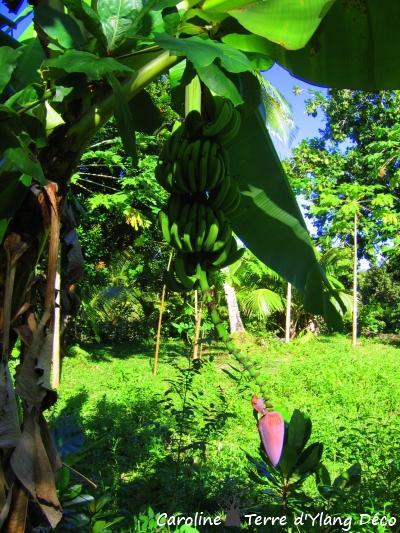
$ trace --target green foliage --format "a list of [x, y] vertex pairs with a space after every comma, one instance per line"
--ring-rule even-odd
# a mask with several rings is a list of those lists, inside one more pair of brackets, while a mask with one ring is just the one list
[[[244, 452], [256, 457], [259, 444], [250, 402], [254, 384], [242, 376], [238, 386], [224, 372], [231, 360], [216, 346], [207, 347], [216, 354], [214, 364], [205, 364], [199, 372], [189, 372], [186, 351], [179, 343], [162, 344], [158, 376], [152, 376], [149, 360], [153, 355], [153, 348], [125, 346], [84, 346], [89, 355], [77, 354], [64, 360], [64, 379], [56, 412], [75, 413], [81, 420], [88, 446], [94, 445], [90, 453], [91, 460], [83, 462], [76, 468], [99, 485], [99, 492], [110, 492], [119, 510], [126, 518], [124, 524], [116, 526], [115, 531], [125, 531], [132, 523], [132, 518], [150, 505], [155, 512], [192, 513], [195, 508], [213, 514], [219, 512], [228, 493], [238, 496], [245, 492], [244, 507], [257, 505], [262, 514], [268, 515], [269, 496], [262, 493], [266, 486], [253, 483], [248, 476], [249, 465]], [[400, 400], [397, 376], [399, 363], [397, 347], [363, 338], [355, 354], [347, 337], [318, 337], [305, 344], [295, 341], [287, 346], [269, 340], [266, 346], [246, 345], [254, 363], [268, 382], [275, 408], [284, 414], [298, 408], [313, 420], [313, 431], [307, 445], [319, 442], [324, 444], [323, 462], [330, 473], [329, 481], [324, 470], [318, 471], [318, 486], [309, 479], [302, 487], [312, 501], [306, 508], [329, 509], [343, 516], [352, 513], [386, 512], [396, 516], [400, 492], [398, 455], [400, 442], [396, 414]], [[212, 402], [217, 413], [233, 413], [223, 425], [211, 430], [204, 452], [193, 445], [204, 437], [205, 415]], [[363, 475], [359, 491], [355, 493], [344, 487], [348, 466], [360, 462]], [[172, 407], [166, 410], [159, 400], [170, 387], [164, 380], [171, 379], [181, 393], [190, 375], [186, 408], [178, 392], [172, 391], [167, 395]], [[175, 484], [181, 420], [190, 422], [183, 427], [179, 483], [176, 501], [172, 500]], [[223, 389], [225, 399], [219, 399], [219, 386]], [[198, 397], [195, 404], [189, 398], [193, 393]], [[218, 420], [211, 409], [211, 419]]]
[[385, 263], [379, 266], [370, 269], [362, 275], [360, 288], [361, 290], [363, 304], [361, 310], [360, 322], [365, 331], [373, 333], [398, 333], [400, 329], [400, 282], [398, 268], [398, 258], [395, 256]]
[[321, 137], [303, 141], [295, 151], [293, 157], [287, 164], [286, 168], [296, 193], [304, 198], [304, 207], [307, 215], [313, 222], [318, 240], [324, 251], [334, 246], [352, 245], [352, 231], [354, 215], [358, 215], [359, 233], [360, 257], [365, 257], [374, 262], [377, 251], [384, 252], [389, 241], [396, 239], [398, 235], [396, 190], [384, 176], [379, 176], [379, 169], [383, 167], [386, 156], [388, 164], [384, 171], [387, 178], [396, 171], [396, 158], [395, 147], [388, 142], [378, 143], [373, 132], [396, 122], [400, 117], [398, 113], [398, 93], [363, 93], [359, 91], [331, 90], [328, 97], [324, 98], [317, 92], [309, 102], [308, 113], [315, 114], [321, 109], [326, 121], [326, 126]]
[[[316, 442], [307, 446], [312, 430], [311, 420], [298, 410], [294, 410], [289, 422], [285, 426], [285, 441], [280, 461], [276, 467], [272, 466], [261, 444], [260, 449], [261, 462], [252, 456], [247, 456], [250, 461], [256, 468], [256, 473], [250, 470], [249, 475], [255, 482], [267, 487], [264, 491], [271, 507], [268, 511], [274, 516], [274, 506], [276, 513], [281, 506], [285, 515], [304, 512], [306, 508], [314, 513], [329, 509], [331, 513], [333, 501], [343, 508], [346, 504], [348, 490], [358, 491], [361, 480], [361, 474], [360, 465], [356, 463], [347, 470], [345, 474], [339, 476], [332, 482], [328, 471], [322, 462], [323, 448], [322, 443]], [[307, 480], [314, 476], [318, 490], [324, 501], [318, 501], [306, 488]]]

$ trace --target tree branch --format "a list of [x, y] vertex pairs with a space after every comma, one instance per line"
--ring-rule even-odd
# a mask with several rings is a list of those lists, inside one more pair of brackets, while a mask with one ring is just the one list
[[[114, 96], [111, 91], [101, 102], [91, 107], [85, 115], [68, 130], [67, 137], [73, 138], [73, 148], [80, 152], [84, 149], [89, 141], [99, 128], [100, 128], [110, 119], [113, 114], [114, 102]], [[150, 83], [159, 77], [180, 60], [177, 56], [172, 55], [168, 52], [162, 52], [161, 54], [138, 70], [133, 76], [121, 84], [122, 90], [128, 101], [134, 97]]]

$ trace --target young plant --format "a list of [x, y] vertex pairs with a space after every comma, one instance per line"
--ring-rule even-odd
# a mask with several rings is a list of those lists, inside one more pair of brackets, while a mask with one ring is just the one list
[[[308, 444], [311, 435], [312, 425], [311, 420], [299, 410], [294, 410], [289, 423], [285, 423], [279, 413], [266, 410], [262, 399], [253, 396], [252, 403], [261, 439], [260, 452], [261, 462], [247, 454], [248, 459], [256, 468], [256, 474], [253, 470], [248, 473], [252, 480], [266, 487], [264, 493], [269, 496], [273, 504], [278, 504], [285, 515], [297, 510], [303, 511], [309, 508], [314, 508], [318, 500], [322, 509], [331, 506], [349, 490], [357, 488], [360, 482], [361, 476], [360, 465], [355, 464], [332, 482], [330, 474], [322, 462], [323, 444], [319, 442]], [[307, 480], [314, 476], [321, 499], [314, 499], [307, 491], [308, 484]], [[257, 416], [262, 413], [261, 419]]]

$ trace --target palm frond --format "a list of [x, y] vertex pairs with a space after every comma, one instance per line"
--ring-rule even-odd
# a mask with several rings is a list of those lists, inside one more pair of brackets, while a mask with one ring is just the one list
[[266, 319], [269, 316], [276, 311], [284, 311], [284, 302], [282, 298], [278, 293], [266, 288], [259, 288], [248, 291], [240, 291], [238, 296], [243, 308], [245, 314], [250, 317], [256, 317], [260, 320]]

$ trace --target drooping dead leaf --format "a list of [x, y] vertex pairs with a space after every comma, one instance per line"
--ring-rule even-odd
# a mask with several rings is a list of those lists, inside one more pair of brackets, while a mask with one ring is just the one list
[[9, 370], [8, 365], [4, 360], [0, 364], [0, 448], [12, 448], [16, 446], [21, 434], [16, 401], [13, 385]]
[[41, 413], [39, 416], [39, 423], [43, 444], [46, 450], [47, 455], [53, 472], [56, 472], [62, 468], [63, 464], [60, 457], [55, 443], [53, 437], [50, 432], [48, 426], [47, 422]]
[[33, 336], [32, 344], [26, 350], [23, 357], [23, 361], [18, 365], [16, 372], [16, 393], [29, 404], [41, 407], [45, 398], [52, 391], [50, 381], [50, 375], [52, 351], [52, 333], [46, 331], [46, 325], [49, 319], [49, 313], [45, 312]]
[[47, 275], [46, 282], [45, 309], [50, 311], [54, 308], [55, 294], [55, 285], [60, 235], [60, 224], [58, 204], [58, 199], [56, 195], [58, 187], [56, 183], [50, 181], [44, 188], [47, 195], [50, 214], [50, 235], [48, 255]]
[[26, 410], [24, 418], [24, 426], [21, 438], [11, 457], [11, 466], [16, 476], [42, 510], [52, 528], [55, 528], [63, 516], [60, 503], [58, 499], [55, 484], [54, 473], [51, 462], [54, 463], [54, 458], [50, 460], [43, 442], [41, 431], [41, 423], [43, 427], [43, 421], [40, 422], [41, 413], [35, 408], [30, 411]]

